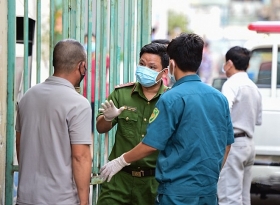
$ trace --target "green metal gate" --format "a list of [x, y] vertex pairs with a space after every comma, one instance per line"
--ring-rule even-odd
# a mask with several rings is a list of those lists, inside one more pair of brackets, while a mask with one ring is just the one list
[[[96, 61], [95, 97], [95, 112], [96, 114], [101, 103], [106, 97], [106, 56], [110, 55], [109, 82], [109, 93], [113, 90], [116, 84], [134, 81], [134, 69], [138, 60], [139, 51], [143, 45], [150, 42], [151, 20], [151, 12], [152, 6], [150, 0], [52, 0], [48, 1], [36, 0], [7, 0], [8, 19], [7, 60], [7, 99], [6, 154], [5, 187], [5, 205], [13, 205], [13, 197], [14, 175], [18, 170], [17, 162], [14, 159], [14, 151], [15, 133], [14, 129], [15, 113], [15, 104], [20, 98], [20, 93], [16, 89], [21, 88], [22, 94], [32, 85], [32, 79], [35, 79], [33, 84], [39, 83], [45, 80], [48, 75], [52, 75], [53, 71], [52, 63], [52, 53], [55, 43], [59, 40], [67, 38], [78, 39], [82, 44], [84, 41], [84, 33], [88, 34], [87, 50], [88, 52], [88, 76], [91, 76], [91, 34], [95, 32], [96, 38], [96, 50], [95, 55]], [[111, 149], [114, 139], [114, 129], [107, 134], [100, 134], [94, 131], [93, 160], [92, 174], [96, 174], [106, 159], [104, 158]], [[96, 204], [96, 200], [98, 196], [98, 185], [92, 185], [92, 204]], [[48, 7], [47, 21], [49, 26], [48, 32], [45, 34], [45, 23], [42, 17]], [[87, 97], [90, 102], [91, 99], [91, 81], [87, 79]], [[16, 10], [21, 3], [23, 15], [21, 17]], [[42, 63], [44, 57], [48, 59], [47, 66]], [[22, 74], [20, 79], [16, 77], [19, 69]], [[22, 53], [22, 64], [19, 65], [20, 58], [18, 53]], [[47, 76], [43, 76], [45, 69], [48, 68]], [[33, 10], [35, 15], [30, 17]], [[80, 92], [84, 91], [82, 85]], [[45, 8], [46, 1], [48, 4]]]

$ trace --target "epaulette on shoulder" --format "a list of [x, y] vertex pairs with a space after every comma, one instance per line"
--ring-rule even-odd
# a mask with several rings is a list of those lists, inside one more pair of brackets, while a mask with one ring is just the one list
[[126, 87], [133, 86], [135, 85], [135, 82], [131, 82], [127, 83], [118, 85], [115, 86], [115, 89]]

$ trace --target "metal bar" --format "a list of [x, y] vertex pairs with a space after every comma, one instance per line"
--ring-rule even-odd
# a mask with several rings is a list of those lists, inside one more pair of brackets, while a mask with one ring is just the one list
[[130, 40], [129, 36], [130, 28], [130, 20], [131, 18], [129, 10], [130, 1], [132, 0], [125, 0], [124, 3], [125, 3], [124, 8], [124, 32], [123, 37], [124, 35], [123, 57], [123, 66], [124, 64], [123, 71], [123, 82], [125, 83], [129, 82], [129, 72], [130, 68], [129, 61], [130, 54], [129, 49]]
[[41, 79], [41, 0], [37, 0], [37, 5], [36, 22], [36, 82], [37, 84], [40, 83]]
[[130, 81], [134, 81], [134, 78], [135, 74], [134, 69], [136, 65], [135, 50], [135, 41], [136, 43], [135, 34], [136, 19], [135, 16], [135, 0], [131, 0], [130, 6], [131, 18], [130, 29], [131, 27], [130, 36], [130, 46], [129, 50], [130, 56], [130, 78], [129, 76]]
[[[96, 17], [96, 25], [95, 23], [96, 29], [96, 44], [95, 59], [100, 59], [100, 47], [101, 25], [101, 20], [100, 22], [101, 16], [101, 0], [96, 0], [96, 11], [95, 9]], [[96, 173], [97, 173], [99, 164], [100, 156], [99, 144], [99, 140], [103, 134], [101, 134], [97, 133], [96, 129], [94, 129], [94, 155], [93, 172]], [[94, 86], [95, 91], [94, 102], [94, 113], [96, 113], [98, 112], [99, 102], [99, 90], [98, 86]], [[95, 60], [95, 81], [94, 79], [95, 85], [99, 85], [100, 81], [99, 76], [100, 61], [99, 60]], [[96, 120], [94, 116], [94, 125], [96, 124]]]
[[[114, 22], [117, 21], [116, 14], [117, 16], [117, 7], [116, 0], [111, 0], [110, 3], [110, 60], [109, 79], [109, 93], [111, 93], [113, 91], [115, 82], [113, 76], [116, 75], [116, 77], [119, 70], [120, 69], [112, 69], [114, 68], [118, 68], [117, 62], [116, 58], [117, 60], [116, 52], [117, 54], [117, 38], [116, 40], [117, 33], [117, 24]], [[109, 132], [108, 135], [108, 153], [110, 152], [114, 143], [114, 137], [112, 132]]]
[[[117, 45], [116, 62], [117, 60], [116, 65], [118, 69], [119, 67], [118, 71], [121, 73], [123, 73], [123, 63], [121, 66], [121, 46], [120, 42], [122, 42], [122, 35], [123, 35], [122, 31], [122, 27], [121, 27], [123, 19], [123, 14], [122, 10], [123, 6], [122, 7], [123, 2], [121, 1], [117, 1], [117, 11], [116, 16], [118, 28], [117, 26], [117, 33], [116, 37], [117, 41]], [[114, 79], [115, 79], [115, 85], [121, 84], [119, 83], [124, 81], [123, 80], [120, 79], [121, 75], [116, 75]]]
[[136, 41], [136, 48], [137, 64], [139, 61], [139, 55], [142, 45], [142, 39], [141, 35], [142, 31], [141, 32], [142, 28], [142, 1], [137, 0], [137, 27], [136, 32], [137, 30]]
[[77, 3], [74, 2], [79, 2], [79, 0], [69, 0], [69, 7], [68, 5], [69, 13], [69, 38], [76, 39], [77, 39], [76, 32], [77, 34], [77, 24], [79, 24], [77, 18], [78, 18], [77, 13], [78, 10]]
[[84, 38], [85, 30], [84, 32], [85, 28], [85, 18], [86, 20], [85, 15], [84, 9], [85, 11], [85, 5], [86, 1], [81, 1], [80, 8], [81, 12], [80, 15], [81, 13], [80, 18], [80, 32], [81, 30], [80, 34], [81, 33], [80, 37], [80, 41], [81, 43], [84, 42]]
[[53, 56], [52, 54], [54, 46], [54, 11], [55, 7], [54, 0], [50, 0], [50, 23], [49, 40], [49, 75], [51, 76], [53, 73], [53, 66], [52, 61], [53, 63]]
[[88, 70], [87, 77], [88, 80], [86, 81], [87, 85], [86, 84], [87, 90], [87, 98], [91, 103], [92, 93], [91, 95], [92, 85], [92, 72], [96, 72], [92, 70], [92, 34], [92, 0], [88, 0], [88, 23], [87, 44], [87, 66]]
[[76, 11], [75, 15], [76, 19], [76, 23], [75, 26], [76, 24], [75, 34], [76, 40], [80, 41], [78, 40], [80, 40], [81, 32], [81, 23], [80, 19], [81, 13], [80, 7], [81, 9], [81, 2], [78, 0], [76, 2]]
[[[98, 86], [95, 85], [99, 85], [99, 77], [98, 79], [99, 73], [100, 61], [96, 59], [100, 59], [100, 23], [99, 19], [101, 18], [101, 11], [100, 13], [101, 4], [100, 0], [96, 0], [95, 15], [96, 13], [96, 40], [95, 44], [96, 48], [95, 51], [95, 63], [94, 64], [95, 70], [91, 72], [95, 72], [95, 79], [91, 79], [93, 80], [95, 84], [93, 89], [95, 89], [94, 104], [94, 113], [98, 113], [99, 100], [98, 102], [99, 97], [99, 93]], [[93, 136], [93, 162], [92, 173], [98, 174], [100, 156], [99, 147], [99, 134], [96, 129], [94, 129]], [[92, 204], [95, 205], [98, 194], [97, 195], [97, 190], [101, 190], [96, 188], [98, 187], [93, 185], [92, 190]], [[92, 35], [92, 31], [90, 27], [90, 34], [88, 31], [88, 38], [90, 35], [90, 39]], [[96, 119], [93, 115], [93, 125], [97, 124], [96, 123]], [[90, 21], [92, 21], [92, 17], [91, 15]], [[91, 8], [92, 10], [92, 5]]]
[[[79, 24], [80, 26], [76, 29], [79, 30], [79, 34], [76, 35], [77, 40], [81, 42], [83, 45], [84, 41], [84, 28], [85, 22], [84, 22], [86, 18], [85, 19], [85, 14], [84, 9], [85, 11], [85, 5], [86, 1], [81, 1], [79, 4], [77, 1], [77, 17], [76, 21], [80, 23]], [[82, 81], [80, 86], [80, 90], [83, 95], [84, 92], [84, 81]], [[87, 76], [88, 79], [89, 73], [90, 71], [91, 73], [91, 66], [87, 66], [88, 69], [90, 68], [90, 70], [88, 70]], [[80, 13], [78, 16], [78, 12]]]
[[62, 7], [63, 5], [62, 11], [63, 9], [62, 18], [62, 38], [64, 39], [69, 38], [69, 17], [68, 2], [70, 0], [63, 0]]
[[[115, 53], [113, 57], [114, 57], [114, 65], [110, 64], [110, 79], [111, 77], [113, 82], [112, 86], [110, 81], [110, 92], [114, 91], [114, 86], [120, 84], [123, 71], [123, 64], [121, 64], [121, 46], [120, 42], [122, 42], [123, 29], [122, 25], [123, 17], [123, 1], [119, 1], [117, 0], [113, 3], [115, 3], [115, 7], [110, 10], [111, 13], [115, 8], [115, 15], [111, 17], [114, 18], [114, 22], [111, 22], [111, 24], [115, 24], [116, 28], [115, 29], [115, 33], [113, 37], [115, 42]], [[109, 131], [108, 136], [108, 144], [107, 148], [108, 148], [107, 152], [108, 156], [110, 152], [115, 141], [115, 138], [116, 126]], [[110, 53], [110, 60], [112, 56]], [[116, 68], [118, 69], [113, 69]]]
[[151, 17], [152, 5], [152, 1], [148, 0], [142, 0], [142, 13], [141, 11], [142, 17], [142, 27], [141, 31], [142, 39], [141, 46], [142, 46], [151, 42], [151, 36], [150, 38], [151, 32]]
[[7, 3], [8, 16], [7, 33], [8, 33], [7, 38], [8, 43], [7, 50], [7, 109], [6, 124], [7, 122], [6, 129], [6, 159], [5, 182], [5, 205], [13, 205], [13, 173], [12, 169], [13, 165], [14, 149], [14, 114], [15, 116], [14, 109], [14, 86], [15, 66], [16, 34], [16, 15], [15, 11], [16, 5], [15, 0], [8, 0]]
[[[101, 50], [100, 63], [101, 61], [100, 67], [98, 70], [100, 71], [100, 75], [101, 83], [100, 81], [101, 88], [99, 88], [100, 90], [100, 97], [101, 101], [105, 101], [106, 90], [107, 84], [106, 86], [107, 81], [106, 62], [107, 50], [108, 28], [107, 24], [108, 18], [108, 8], [107, 1], [102, 0], [101, 3], [101, 34], [100, 39], [101, 43], [101, 47], [100, 52]], [[108, 145], [108, 134], [101, 136], [100, 152], [104, 154], [106, 149], [105, 146]], [[105, 157], [101, 155], [100, 159], [100, 163], [102, 166], [105, 162]]]
[[101, 34], [100, 38], [101, 44], [101, 56], [100, 60], [101, 64], [100, 67], [100, 71], [101, 77], [100, 75], [101, 83], [101, 88], [99, 88], [101, 92], [100, 93], [100, 97], [101, 101], [104, 101], [106, 97], [106, 93], [107, 89], [106, 90], [107, 84], [107, 67], [106, 63], [107, 59], [107, 39], [109, 38], [108, 33], [108, 9], [107, 0], [102, 0], [101, 3], [101, 29]]
[[24, 64], [23, 81], [23, 88], [25, 93], [28, 90], [29, 86], [29, 76], [28, 59], [28, 53], [29, 35], [29, 30], [28, 7], [28, 0], [24, 0]]

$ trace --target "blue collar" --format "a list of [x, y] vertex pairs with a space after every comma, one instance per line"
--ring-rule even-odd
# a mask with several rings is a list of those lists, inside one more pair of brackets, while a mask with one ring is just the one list
[[175, 87], [185, 82], [193, 81], [197, 81], [201, 82], [201, 81], [200, 77], [196, 74], [191, 74], [193, 75], [188, 75], [181, 78], [177, 81], [176, 82], [172, 87], [174, 88]]

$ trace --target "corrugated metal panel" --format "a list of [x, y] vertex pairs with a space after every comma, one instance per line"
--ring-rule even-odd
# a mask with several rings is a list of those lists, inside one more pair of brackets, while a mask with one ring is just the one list
[[[63, 38], [73, 38], [78, 40], [84, 45], [84, 34], [88, 34], [87, 50], [88, 63], [87, 61], [88, 73], [88, 77], [91, 78], [91, 72], [95, 72], [95, 79], [88, 80], [86, 85], [87, 89], [86, 97], [90, 102], [92, 95], [91, 88], [95, 89], [94, 101], [95, 105], [94, 109], [96, 115], [100, 105], [117, 84], [134, 81], [134, 70], [138, 61], [138, 57], [140, 49], [143, 45], [150, 42], [151, 20], [151, 1], [147, 0], [90, 0], [86, 1], [72, 0], [55, 1], [51, 0], [48, 2], [49, 10], [49, 29], [47, 34], [43, 32], [43, 17], [42, 11], [46, 11], [45, 2], [38, 0], [26, 0], [18, 2], [15, 0], [7, 0], [8, 14], [8, 43], [7, 94], [7, 131], [6, 170], [5, 181], [6, 185], [5, 198], [5, 205], [13, 205], [13, 174], [18, 168], [14, 159], [14, 133], [15, 103], [20, 97], [15, 90], [15, 85], [18, 84], [18, 87], [23, 87], [22, 91], [25, 92], [30, 88], [33, 74], [36, 78], [36, 83], [42, 82], [47, 76], [42, 77], [44, 69], [42, 65], [42, 48], [46, 47], [44, 38], [48, 39], [48, 62], [47, 66], [49, 76], [53, 74], [52, 58], [52, 54], [55, 43]], [[114, 142], [114, 136], [115, 128], [107, 134], [100, 134], [94, 131], [93, 149], [93, 165], [92, 170], [93, 174], [97, 174], [100, 168], [105, 162]], [[22, 46], [18, 45], [21, 51], [16, 54], [16, 17], [23, 16], [23, 38], [21, 42]], [[92, 33], [96, 34], [96, 44], [95, 57], [95, 70], [91, 69], [92, 62], [91, 47], [91, 37]], [[22, 59], [22, 64], [19, 68], [23, 77], [15, 79], [15, 63], [17, 57]], [[34, 30], [30, 29], [30, 14], [32, 14], [32, 19], [36, 21], [36, 33], [34, 33], [36, 41], [31, 40], [30, 45], [30, 35]], [[92, 204], [95, 204], [98, 194], [98, 185], [93, 186]], [[61, 35], [57, 35], [56, 26], [61, 26]], [[16, 15], [15, 10], [16, 5], [21, 7], [20, 12]], [[56, 11], [60, 9], [63, 16], [57, 16]], [[32, 50], [36, 49], [36, 58], [33, 58]], [[61, 25], [57, 25], [60, 17], [63, 19]], [[83, 84], [81, 84], [81, 95], [83, 91]], [[93, 116], [94, 126], [96, 122]]]

